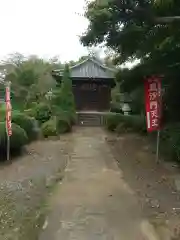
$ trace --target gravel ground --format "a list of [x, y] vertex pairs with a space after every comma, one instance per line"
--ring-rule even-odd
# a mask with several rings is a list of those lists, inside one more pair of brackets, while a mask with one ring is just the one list
[[25, 155], [18, 158], [9, 165], [4, 165], [0, 166], [0, 190], [1, 188], [0, 197], [0, 240], [36, 240], [38, 237], [38, 230], [41, 228], [44, 221], [44, 215], [47, 210], [46, 201], [47, 195], [53, 191], [53, 187], [55, 183], [61, 180], [63, 175], [63, 171], [67, 163], [68, 157], [68, 153], [71, 147], [71, 136], [67, 135], [56, 141], [52, 140], [34, 142], [27, 147], [27, 151]]
[[160, 229], [160, 226], [167, 226], [173, 237], [172, 236], [172, 240], [176, 239], [180, 240], [180, 193], [175, 185], [175, 179], [180, 176], [180, 170], [178, 166], [174, 164], [161, 161], [160, 164], [156, 164], [155, 159], [155, 155], [152, 151], [147, 138], [133, 134], [128, 134], [122, 135], [118, 137], [114, 134], [109, 134], [107, 140], [111, 148], [113, 154], [123, 172], [125, 179], [137, 195], [145, 217], [149, 218], [156, 227]]
[[[10, 165], [0, 165], [0, 240], [37, 240], [39, 231], [42, 227], [44, 222], [44, 217], [49, 209], [46, 205], [46, 200], [49, 193], [52, 193], [55, 182], [59, 182], [63, 176], [63, 170], [65, 169], [69, 155], [74, 145], [72, 135], [64, 135], [60, 140], [53, 140], [34, 142], [27, 147], [27, 153], [20, 157]], [[123, 173], [125, 180], [136, 193], [141, 207], [145, 217], [151, 220], [158, 229], [161, 226], [167, 226], [176, 236], [171, 240], [180, 240], [179, 232], [180, 224], [180, 194], [175, 185], [176, 176], [180, 176], [179, 172], [179, 168], [171, 163], [161, 163], [157, 165], [155, 162], [155, 156], [152, 152], [147, 139], [133, 134], [128, 134], [117, 137], [116, 135], [108, 134], [107, 141], [111, 148], [112, 154], [118, 162]]]

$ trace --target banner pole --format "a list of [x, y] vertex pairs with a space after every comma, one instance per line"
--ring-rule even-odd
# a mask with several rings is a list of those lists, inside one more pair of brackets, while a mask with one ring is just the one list
[[10, 161], [10, 138], [8, 134], [7, 137], [7, 161]]
[[160, 130], [158, 130], [157, 133], [157, 139], [156, 152], [156, 163], [159, 163], [159, 151], [160, 137]]

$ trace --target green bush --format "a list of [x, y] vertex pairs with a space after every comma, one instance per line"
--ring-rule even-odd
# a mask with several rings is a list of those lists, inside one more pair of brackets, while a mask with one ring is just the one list
[[109, 113], [106, 117], [106, 125], [107, 129], [111, 131], [115, 131], [115, 130], [120, 122], [122, 122], [123, 115], [118, 113]]
[[5, 104], [1, 104], [3, 105], [0, 105], [0, 121], [5, 121], [6, 115], [6, 108]]
[[70, 111], [60, 111], [57, 115], [57, 116], [59, 119], [63, 119], [64, 121], [64, 119], [68, 121], [70, 124], [70, 125], [74, 125], [76, 123], [77, 119], [76, 112], [72, 110]]
[[27, 102], [25, 106], [25, 109], [32, 109], [37, 108], [35, 107], [39, 104], [36, 102]]
[[74, 125], [75, 124], [77, 120], [77, 116], [75, 110], [67, 111], [66, 109], [66, 111], [62, 109], [58, 106], [53, 106], [52, 109], [53, 115], [56, 116], [61, 119], [63, 118], [64, 120], [64, 118], [69, 122], [70, 122], [71, 125]]
[[51, 117], [52, 116], [52, 112], [49, 106], [45, 103], [40, 103], [32, 110], [34, 111], [34, 115], [35, 119], [39, 121], [40, 125], [41, 124], [48, 121]]
[[133, 131], [137, 132], [142, 133], [146, 132], [146, 124], [145, 117], [140, 115], [130, 115], [126, 116], [121, 114], [116, 113], [112, 113], [108, 115], [106, 119], [106, 123], [108, 130], [112, 131], [116, 131], [119, 133], [125, 131]]
[[73, 125], [77, 122], [77, 116], [75, 111], [71, 110], [72, 111], [67, 111], [64, 113], [68, 116], [67, 117], [69, 120], [72, 126]]
[[24, 112], [24, 114], [30, 117], [36, 118], [35, 117], [35, 110], [33, 109], [25, 109]]
[[[18, 150], [20, 150], [23, 146], [27, 144], [28, 140], [28, 138], [26, 132], [21, 127], [16, 124], [12, 123], [12, 136], [10, 138], [10, 148], [11, 152]], [[6, 133], [5, 122], [0, 122], [0, 147], [1, 153], [6, 152], [7, 144], [7, 135]]]
[[61, 135], [61, 133], [66, 133], [71, 131], [71, 123], [67, 116], [60, 116], [57, 118], [57, 123], [58, 131]]
[[163, 155], [173, 160], [180, 162], [180, 123], [173, 123], [169, 124], [162, 130], [160, 135], [161, 137], [160, 145], [160, 149]]
[[128, 130], [129, 131], [133, 131], [141, 133], [145, 133], [146, 131], [146, 124], [145, 117], [141, 115], [130, 115], [128, 116], [123, 116], [122, 120], [124, 125], [123, 124], [124, 129]]
[[25, 114], [18, 112], [13, 112], [12, 117], [12, 122], [18, 125], [23, 129], [24, 129], [27, 134], [29, 141], [35, 140], [37, 137], [37, 131], [35, 131], [35, 121], [37, 121], [33, 118], [25, 115]]
[[50, 136], [56, 136], [58, 135], [58, 131], [57, 122], [56, 118], [52, 118], [46, 122], [42, 124], [41, 128], [43, 136], [46, 138]]
[[65, 114], [60, 116], [52, 117], [51, 119], [46, 122], [42, 124], [41, 129], [42, 133], [44, 137], [55, 136], [57, 136], [59, 134], [66, 133], [71, 131], [71, 125], [70, 121]]

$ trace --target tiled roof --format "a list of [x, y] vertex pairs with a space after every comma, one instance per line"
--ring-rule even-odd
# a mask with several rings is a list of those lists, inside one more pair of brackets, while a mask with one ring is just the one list
[[[107, 67], [102, 64], [98, 61], [92, 58], [88, 58], [82, 62], [70, 68], [71, 77], [74, 78], [96, 78], [109, 79], [113, 79], [115, 74], [115, 70]], [[55, 70], [54, 73], [61, 76], [62, 74], [62, 70]]]

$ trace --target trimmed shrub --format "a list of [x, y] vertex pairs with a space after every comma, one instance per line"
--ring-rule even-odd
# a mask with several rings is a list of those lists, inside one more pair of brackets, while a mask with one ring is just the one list
[[25, 109], [33, 109], [39, 104], [36, 102], [27, 102], [25, 106]]
[[[12, 133], [13, 133], [11, 137], [10, 138], [10, 148], [11, 152], [18, 150], [20, 150], [23, 146], [27, 144], [28, 140], [27, 134], [26, 134], [25, 130], [21, 128], [21, 127], [16, 124], [12, 123]], [[0, 122], [0, 147], [1, 153], [6, 152], [7, 144], [7, 136], [6, 131], [5, 122]]]
[[67, 111], [63, 112], [65, 113], [66, 116], [67, 114], [67, 118], [69, 119], [71, 125], [74, 125], [77, 121], [77, 117], [76, 112], [72, 110], [73, 111]]
[[30, 117], [36, 118], [35, 117], [35, 110], [33, 109], [25, 109], [24, 112], [24, 114]]
[[124, 129], [128, 131], [134, 131], [140, 133], [146, 133], [146, 124], [145, 117], [141, 115], [134, 115], [124, 116], [124, 114], [122, 120]]
[[59, 134], [66, 133], [71, 131], [71, 126], [70, 121], [67, 117], [66, 115], [61, 115], [63, 116], [53, 117], [49, 120], [47, 122], [43, 123], [41, 127], [42, 133], [42, 135], [46, 138], [50, 136], [57, 136]]
[[120, 122], [122, 122], [123, 115], [122, 114], [114, 113], [109, 113], [106, 117], [106, 125], [107, 129], [111, 131], [115, 131], [115, 130]]
[[71, 130], [71, 123], [69, 119], [65, 116], [62, 116], [57, 118], [57, 123], [58, 131], [60, 134], [70, 132]]
[[53, 109], [52, 111], [54, 116], [57, 116], [57, 118], [63, 119], [67, 120], [70, 124], [70, 125], [74, 125], [75, 124], [77, 120], [77, 116], [75, 110], [67, 111], [66, 111], [62, 109], [58, 106], [53, 106], [52, 109]]
[[40, 124], [47, 122], [49, 119], [50, 121], [51, 115], [52, 117], [52, 112], [49, 106], [45, 103], [40, 103], [32, 110], [34, 111], [34, 115], [35, 119], [39, 121]]
[[119, 133], [126, 131], [133, 131], [141, 133], [145, 133], [146, 131], [146, 126], [145, 117], [140, 115], [130, 115], [126, 116], [121, 114], [116, 113], [112, 113], [108, 115], [106, 119], [106, 123], [108, 130], [112, 131], [116, 131]]
[[58, 131], [57, 122], [56, 118], [52, 118], [46, 122], [42, 124], [41, 128], [43, 136], [46, 138], [50, 136], [56, 136], [58, 135]]
[[77, 119], [77, 117], [75, 111], [71, 110], [73, 111], [64, 111], [62, 110], [58, 112], [56, 116], [60, 119], [61, 119], [65, 120], [64, 119], [69, 122], [70, 125], [74, 125], [76, 123]]
[[23, 129], [24, 129], [27, 134], [29, 141], [35, 140], [37, 137], [37, 131], [35, 131], [35, 119], [31, 117], [25, 115], [25, 114], [18, 112], [13, 112], [12, 117], [12, 122], [18, 125]]

